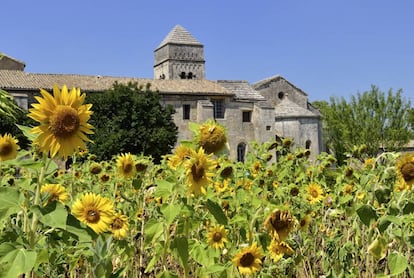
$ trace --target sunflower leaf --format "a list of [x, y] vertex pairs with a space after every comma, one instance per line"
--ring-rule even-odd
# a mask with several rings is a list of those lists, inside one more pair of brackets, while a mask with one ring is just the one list
[[370, 223], [378, 218], [378, 217], [375, 211], [371, 206], [367, 205], [362, 205], [361, 207], [356, 210], [358, 211], [356, 211], [360, 219], [366, 226], [370, 226]]
[[408, 266], [408, 263], [407, 258], [397, 253], [390, 253], [388, 256], [388, 265], [391, 273], [389, 274], [393, 275], [397, 275], [405, 271]]
[[206, 204], [207, 208], [209, 211], [214, 217], [219, 224], [223, 225], [227, 225], [227, 218], [222, 209], [217, 203], [209, 199], [208, 199]]

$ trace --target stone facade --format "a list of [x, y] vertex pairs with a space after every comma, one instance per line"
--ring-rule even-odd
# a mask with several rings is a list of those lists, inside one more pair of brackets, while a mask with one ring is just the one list
[[80, 87], [83, 92], [92, 93], [109, 89], [115, 81], [120, 83], [137, 82], [144, 85], [150, 82], [151, 88], [159, 91], [164, 105], [171, 105], [175, 108], [174, 121], [179, 131], [179, 140], [186, 140], [191, 139], [193, 135], [189, 129], [189, 122], [202, 123], [209, 119], [213, 119], [226, 127], [228, 134], [230, 149], [229, 157], [235, 160], [244, 161], [245, 155], [249, 148], [249, 142], [256, 141], [260, 143], [273, 141], [285, 137], [293, 137], [296, 147], [311, 148], [311, 156], [314, 157], [322, 151], [321, 116], [319, 112], [309, 104], [307, 94], [281, 76], [276, 76], [268, 78], [253, 84], [240, 80], [221, 80], [213, 81], [205, 79], [205, 68], [204, 49], [203, 45], [181, 26], [177, 24], [154, 51], [154, 79], [146, 79], [127, 77], [93, 76], [61, 74], [45, 74], [27, 73], [22, 70], [11, 69], [0, 66], [0, 87], [15, 96], [19, 104], [27, 109], [40, 88], [51, 90], [54, 84], [65, 84], [69, 87]]

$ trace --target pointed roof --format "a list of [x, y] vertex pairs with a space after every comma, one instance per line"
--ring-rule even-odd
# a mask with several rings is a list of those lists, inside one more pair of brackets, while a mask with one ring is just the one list
[[196, 45], [198, 45], [202, 46], [202, 44], [189, 33], [185, 28], [180, 25], [176, 25], [168, 34], [164, 39], [159, 45], [157, 48], [158, 49], [165, 45], [170, 43], [175, 44]]

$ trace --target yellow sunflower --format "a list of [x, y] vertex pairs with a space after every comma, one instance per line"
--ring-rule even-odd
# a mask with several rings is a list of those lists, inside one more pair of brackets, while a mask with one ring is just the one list
[[324, 199], [323, 191], [320, 185], [315, 183], [310, 183], [307, 189], [308, 195], [308, 199], [311, 205], [319, 202], [320, 201]]
[[212, 120], [207, 120], [206, 122], [200, 125], [199, 129], [199, 133], [197, 137], [198, 145], [204, 149], [206, 153], [218, 153], [222, 151], [226, 147], [227, 139], [226, 131], [224, 127], [218, 123]]
[[281, 241], [285, 240], [293, 229], [295, 225], [295, 219], [289, 211], [283, 210], [275, 209], [266, 219], [264, 223], [265, 227], [269, 232], [272, 237], [277, 239], [277, 240]]
[[45, 153], [49, 153], [52, 158], [56, 155], [60, 157], [66, 158], [76, 152], [79, 148], [86, 149], [85, 141], [90, 141], [85, 134], [92, 134], [93, 127], [87, 123], [92, 113], [91, 108], [92, 104], [83, 104], [86, 94], [81, 94], [80, 89], [74, 88], [69, 91], [65, 85], [63, 85], [61, 92], [56, 84], [53, 89], [53, 96], [43, 89], [39, 89], [42, 97], [38, 96], [35, 97], [39, 103], [33, 105], [29, 112], [28, 116], [41, 124], [30, 131], [38, 135], [34, 141], [35, 144], [39, 145], [41, 151]]
[[414, 182], [414, 154], [412, 151], [411, 153], [407, 153], [398, 158], [396, 162], [396, 170], [397, 176], [399, 180], [404, 182], [405, 183], [407, 188], [411, 188], [413, 186]]
[[120, 239], [124, 239], [127, 237], [129, 228], [128, 217], [119, 212], [117, 213], [116, 213], [110, 226], [112, 233], [114, 238], [120, 240]]
[[229, 183], [229, 181], [230, 180], [226, 179], [222, 181], [216, 181], [214, 184], [215, 191], [218, 193], [222, 193], [226, 191], [228, 187]]
[[274, 239], [273, 238], [268, 248], [270, 255], [270, 256], [274, 262], [276, 262], [280, 260], [285, 254], [288, 255], [288, 256], [293, 254], [294, 252], [294, 250], [285, 242], [280, 242]]
[[227, 232], [224, 227], [223, 225], [218, 226], [218, 225], [209, 229], [209, 231], [207, 235], [208, 242], [213, 248], [218, 249], [223, 248], [225, 243], [226, 241], [227, 243]]
[[256, 242], [254, 242], [250, 247], [243, 249], [240, 253], [236, 254], [234, 258], [233, 259], [233, 264], [238, 267], [240, 274], [246, 274], [248, 275], [257, 273], [261, 268], [262, 266], [262, 257], [264, 256], [263, 251], [261, 247], [258, 247]]
[[66, 190], [65, 187], [59, 184], [46, 184], [41, 187], [40, 192], [44, 194], [49, 194], [49, 196], [46, 203], [50, 203], [55, 201], [59, 201], [63, 204], [69, 200], [69, 195]]
[[0, 135], [0, 162], [3, 161], [10, 160], [16, 158], [19, 147], [17, 144], [18, 140], [11, 135], [7, 133], [4, 136]]
[[117, 164], [118, 174], [122, 177], [129, 178], [134, 177], [136, 172], [135, 163], [133, 157], [130, 153], [125, 153], [127, 154], [120, 154], [117, 159]]
[[171, 169], [175, 169], [179, 166], [190, 157], [192, 149], [186, 145], [180, 144], [175, 150], [174, 154], [169, 157], [168, 160], [168, 164]]
[[211, 158], [212, 154], [206, 155], [203, 148], [200, 148], [198, 152], [192, 150], [190, 154], [190, 158], [186, 161], [184, 165], [186, 169], [187, 183], [189, 187], [189, 191], [195, 195], [206, 194], [206, 187], [210, 184], [212, 176], [214, 176], [215, 162]]
[[80, 221], [86, 224], [98, 234], [107, 231], [109, 227], [112, 223], [114, 218], [114, 205], [111, 200], [105, 197], [92, 193], [84, 193], [80, 198], [76, 200], [72, 207], [72, 214]]

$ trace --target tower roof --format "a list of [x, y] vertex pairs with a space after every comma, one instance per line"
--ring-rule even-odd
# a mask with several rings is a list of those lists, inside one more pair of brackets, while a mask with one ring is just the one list
[[185, 28], [180, 25], [176, 25], [168, 34], [164, 39], [159, 45], [157, 49], [162, 47], [163, 46], [170, 43], [177, 44], [198, 45], [202, 46], [202, 44], [189, 33]]

